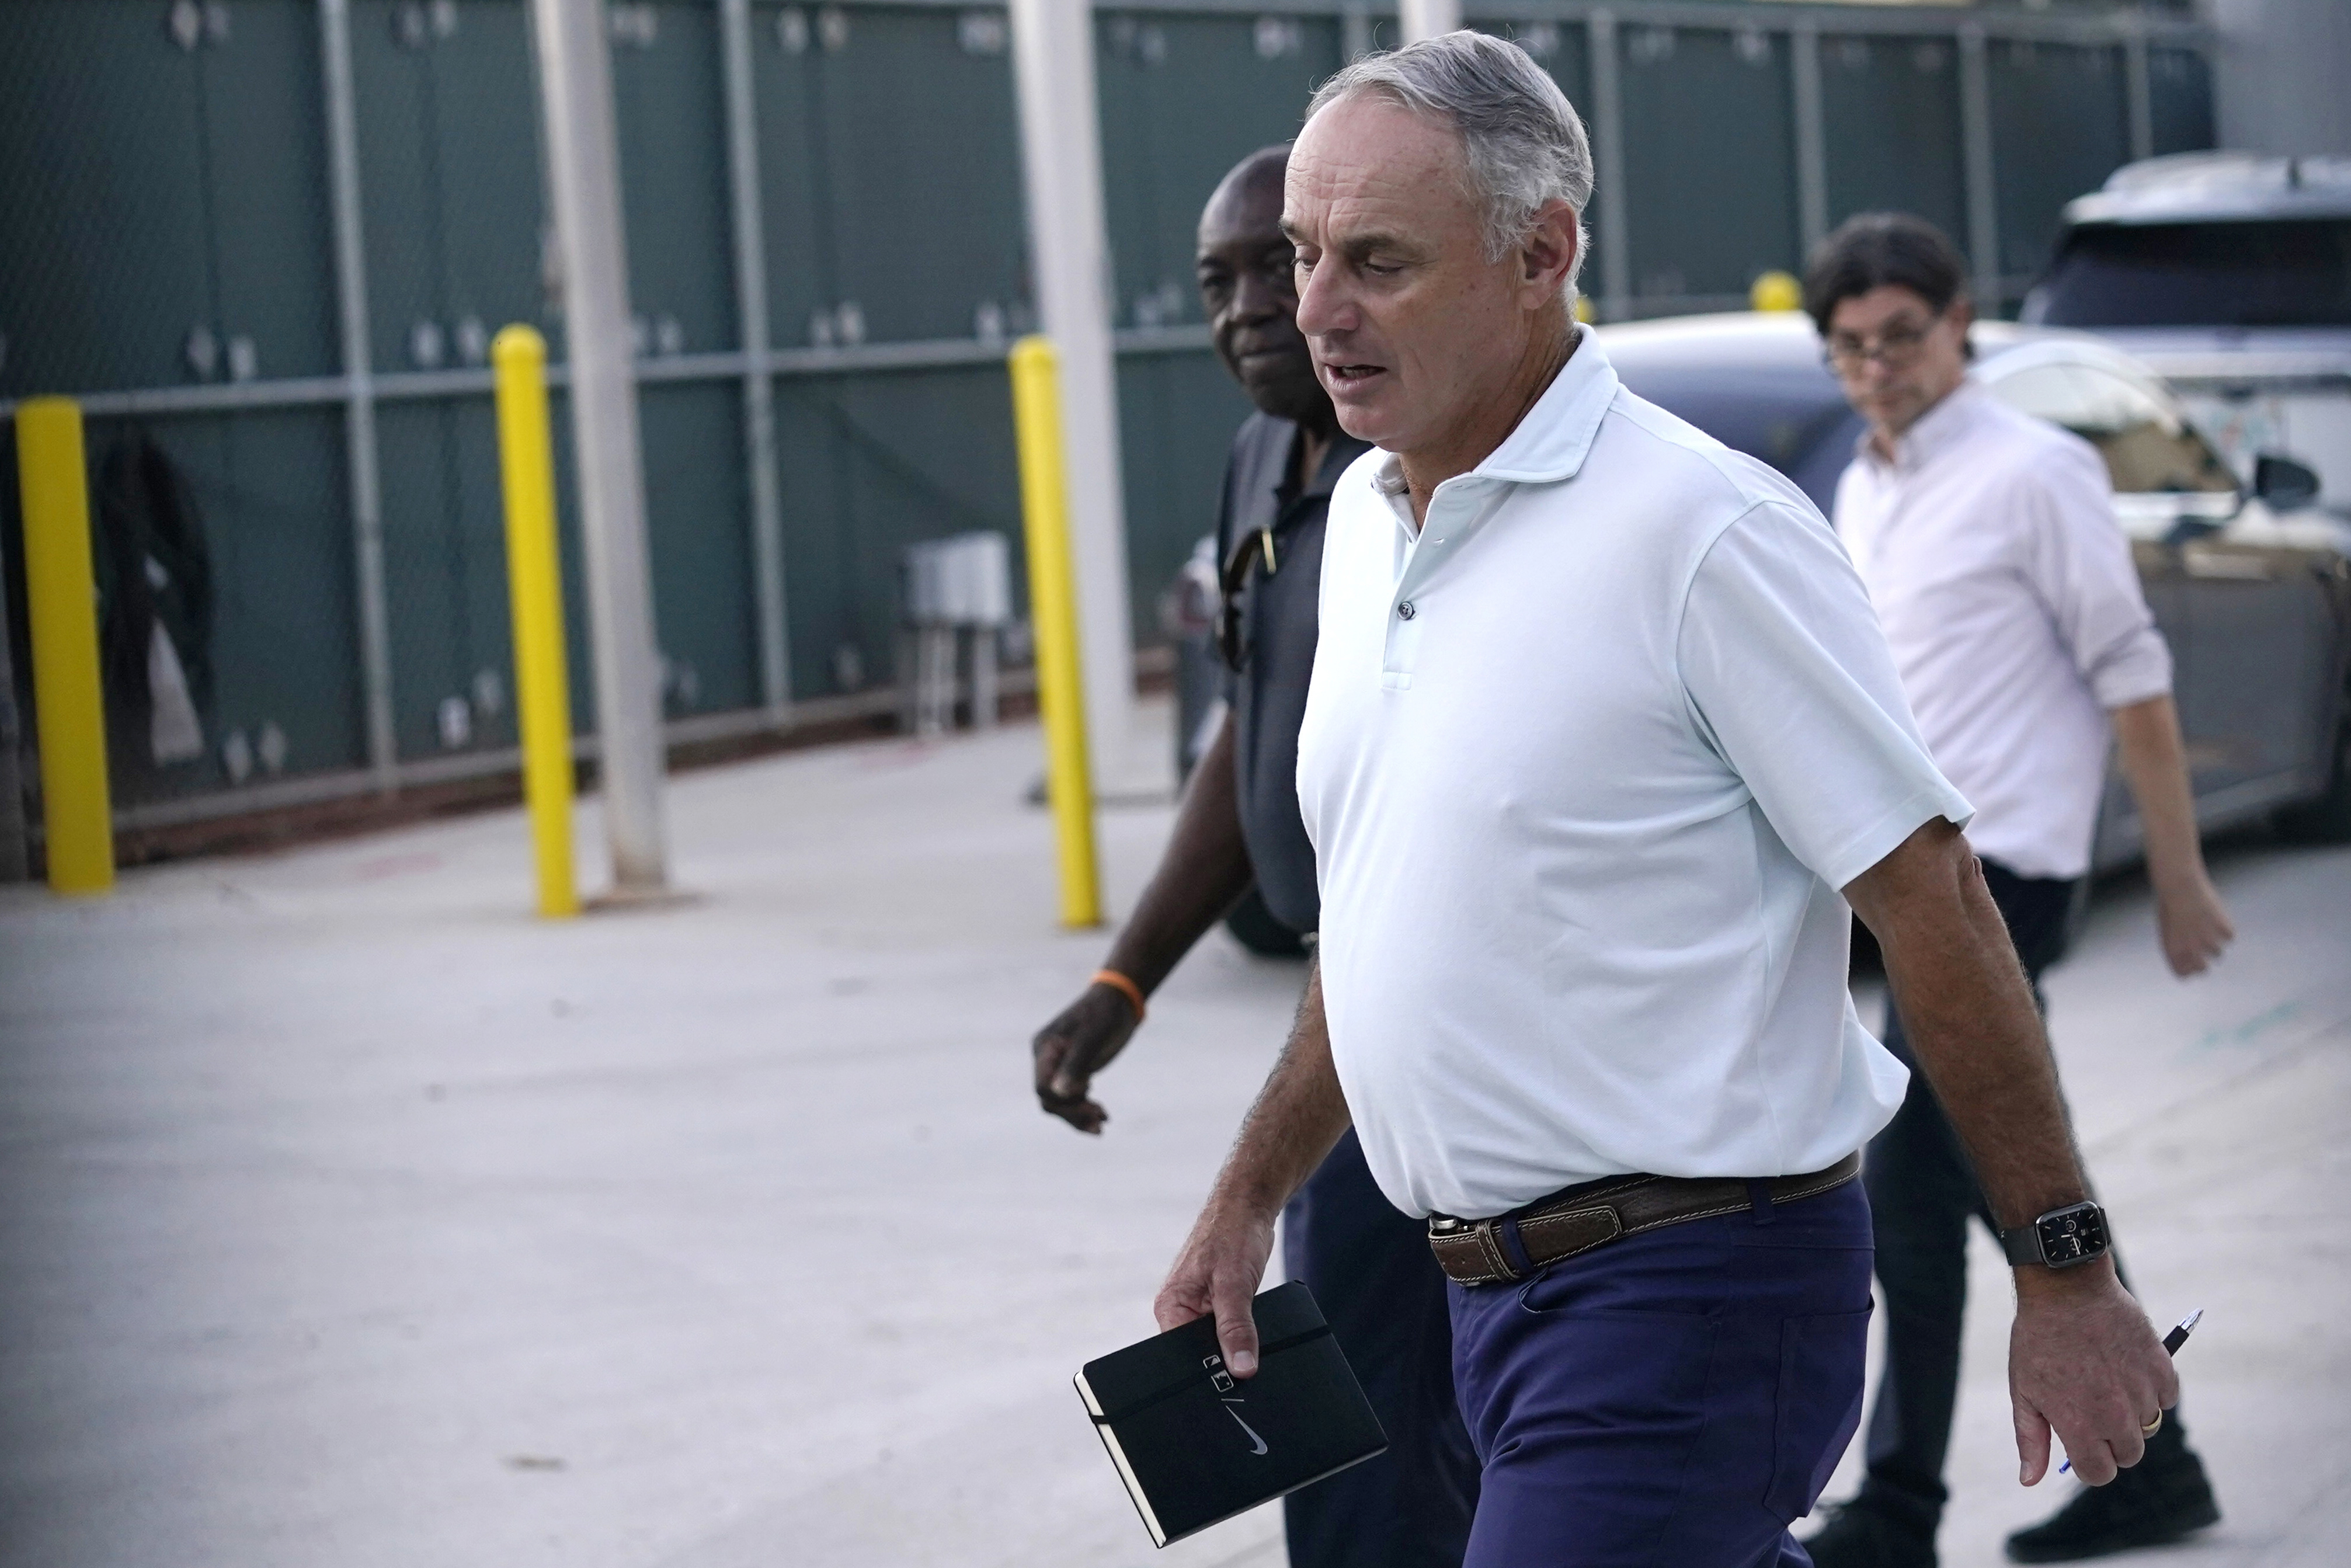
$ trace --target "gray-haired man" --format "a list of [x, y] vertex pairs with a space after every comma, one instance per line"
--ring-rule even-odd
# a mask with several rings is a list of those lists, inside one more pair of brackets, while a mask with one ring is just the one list
[[1995, 1212], [2053, 1262], [2021, 1268], [2011, 1375], [2024, 1480], [2045, 1471], [2053, 1425], [2086, 1481], [2110, 1480], [2177, 1390], [2168, 1359], [2105, 1258], [2032, 1001], [1960, 829], [1970, 812], [1921, 746], [1865, 591], [1821, 517], [1786, 481], [1627, 392], [1569, 309], [1592, 166], [1581, 123], [1552, 81], [1514, 45], [1459, 32], [1351, 65], [1319, 92], [1290, 163], [1284, 227], [1297, 248], [1301, 326], [1345, 430], [1377, 445], [1333, 489], [1298, 782], [1322, 894], [1322, 948], [1298, 1024], [1155, 1306], [1164, 1328], [1213, 1311], [1228, 1364], [1247, 1376], [1258, 1349], [1249, 1311], [1281, 1203], [1353, 1121], [1374, 1176], [1399, 1208], [1429, 1218], [1432, 1245], [1452, 1279], [1456, 1384], [1484, 1475], [1467, 1563], [1478, 1568], [1649, 1563], [1729, 1568], [1805, 1561], [1785, 1527], [1807, 1511], [1858, 1420], [1871, 1245], [1855, 1153], [1899, 1103], [1906, 1074], [1858, 1023], [1844, 982], [1851, 904], [1877, 932], [1917, 1052], [1970, 1148]]

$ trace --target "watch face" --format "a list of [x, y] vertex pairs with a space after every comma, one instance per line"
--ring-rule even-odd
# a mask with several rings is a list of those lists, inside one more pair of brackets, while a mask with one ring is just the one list
[[2040, 1218], [2037, 1224], [2044, 1261], [2053, 1268], [2092, 1260], [2107, 1251], [2108, 1241], [2103, 1211], [2096, 1204], [2084, 1203], [2052, 1212]]

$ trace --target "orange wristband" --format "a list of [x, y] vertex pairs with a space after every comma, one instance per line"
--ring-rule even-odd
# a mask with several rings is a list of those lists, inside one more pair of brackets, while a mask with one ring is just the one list
[[1108, 986], [1121, 992], [1132, 1006], [1138, 1025], [1143, 1021], [1146, 1011], [1144, 993], [1136, 983], [1126, 976], [1114, 970], [1104, 968], [1096, 971], [1092, 977], [1092, 982]]

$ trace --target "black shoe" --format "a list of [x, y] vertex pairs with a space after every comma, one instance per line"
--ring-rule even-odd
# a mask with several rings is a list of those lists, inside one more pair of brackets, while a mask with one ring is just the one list
[[1802, 1543], [1816, 1568], [1938, 1568], [1932, 1530], [1922, 1530], [1872, 1505], [1866, 1497], [1838, 1505], [1823, 1529]]
[[2179, 1453], [2122, 1470], [2114, 1481], [2103, 1487], [2083, 1487], [2066, 1505], [2043, 1523], [2010, 1535], [2005, 1552], [2012, 1562], [2030, 1563], [2069, 1562], [2175, 1542], [2219, 1521], [2221, 1515], [2199, 1458], [2183, 1448]]

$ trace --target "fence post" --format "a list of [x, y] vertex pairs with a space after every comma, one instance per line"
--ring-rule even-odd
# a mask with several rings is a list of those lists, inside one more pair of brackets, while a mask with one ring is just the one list
[[1100, 924], [1099, 892], [1078, 610], [1073, 580], [1055, 351], [1048, 339], [1030, 335], [1016, 344], [1009, 357], [1024, 517], [1040, 706], [1046, 737], [1048, 796], [1054, 820], [1064, 926], [1081, 929]]
[[81, 413], [70, 398], [45, 397], [24, 401], [16, 410], [29, 622], [49, 884], [59, 894], [102, 894], [111, 890], [115, 875], [103, 699], [99, 673], [94, 580]]
[[573, 789], [571, 727], [556, 522], [554, 475], [545, 376], [546, 347], [542, 336], [529, 326], [509, 325], [498, 333], [493, 342], [500, 469], [504, 498], [518, 725], [541, 916], [559, 919], [579, 914], [571, 831]]

